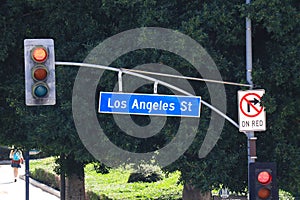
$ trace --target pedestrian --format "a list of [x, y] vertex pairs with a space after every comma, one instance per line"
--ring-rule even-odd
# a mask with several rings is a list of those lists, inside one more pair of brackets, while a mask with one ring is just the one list
[[22, 151], [16, 148], [15, 148], [10, 151], [9, 159], [10, 157], [11, 161], [11, 166], [13, 169], [14, 178], [14, 182], [17, 182], [18, 176], [19, 171], [18, 173], [19, 168], [21, 168], [21, 163], [23, 164], [24, 159], [23, 158]]

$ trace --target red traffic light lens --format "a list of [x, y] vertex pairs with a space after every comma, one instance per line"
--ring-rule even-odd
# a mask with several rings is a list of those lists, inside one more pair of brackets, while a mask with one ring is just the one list
[[31, 55], [32, 55], [32, 59], [36, 62], [40, 63], [44, 62], [47, 58], [48, 57], [48, 53], [46, 49], [43, 47], [37, 47], [33, 49]]
[[38, 66], [32, 69], [32, 76], [34, 80], [38, 81], [42, 81], [46, 79], [48, 75], [48, 71], [46, 67], [42, 66]]
[[270, 183], [272, 179], [272, 175], [268, 172], [267, 171], [263, 171], [259, 173], [257, 178], [258, 182], [265, 185]]
[[257, 194], [259, 198], [264, 199], [268, 199], [266, 198], [270, 197], [271, 192], [270, 189], [266, 188], [260, 188]]

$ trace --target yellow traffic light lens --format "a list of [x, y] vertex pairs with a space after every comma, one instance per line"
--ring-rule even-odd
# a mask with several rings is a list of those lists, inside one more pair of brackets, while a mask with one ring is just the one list
[[257, 194], [259, 198], [264, 199], [268, 199], [266, 198], [270, 197], [271, 192], [270, 189], [266, 188], [260, 188]]
[[42, 65], [41, 65], [39, 66], [38, 66], [34, 68], [32, 68], [32, 76], [34, 80], [38, 81], [42, 81], [46, 79], [48, 75], [48, 71], [46, 67]]
[[257, 178], [258, 182], [265, 185], [270, 183], [272, 179], [272, 175], [268, 172], [267, 171], [263, 171], [259, 173]]
[[43, 47], [37, 47], [33, 49], [32, 52], [32, 59], [36, 62], [40, 63], [45, 62], [48, 56], [48, 54], [47, 50]]

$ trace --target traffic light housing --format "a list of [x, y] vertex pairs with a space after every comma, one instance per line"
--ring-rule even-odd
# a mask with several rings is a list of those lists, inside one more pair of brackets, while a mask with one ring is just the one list
[[55, 105], [56, 101], [55, 80], [55, 65], [54, 42], [52, 39], [24, 39], [24, 51], [25, 73], [25, 101], [26, 105], [30, 106], [45, 105]]
[[249, 187], [250, 195], [250, 200], [278, 200], [279, 198], [277, 183], [276, 176], [276, 163], [270, 162], [266, 162], [264, 163], [260, 162], [256, 162], [254, 163], [250, 163], [250, 189]]

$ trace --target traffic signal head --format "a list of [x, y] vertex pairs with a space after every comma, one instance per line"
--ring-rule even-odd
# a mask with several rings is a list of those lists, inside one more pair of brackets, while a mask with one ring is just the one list
[[253, 200], [277, 200], [279, 199], [278, 194], [278, 189], [276, 179], [276, 164], [267, 162], [268, 163], [261, 163], [255, 162], [257, 163], [251, 163], [250, 166], [250, 199]]
[[56, 102], [55, 79], [55, 64], [54, 45], [54, 41], [51, 39], [24, 39], [24, 50], [25, 72], [25, 99], [26, 105], [32, 106], [35, 105], [54, 105]]

